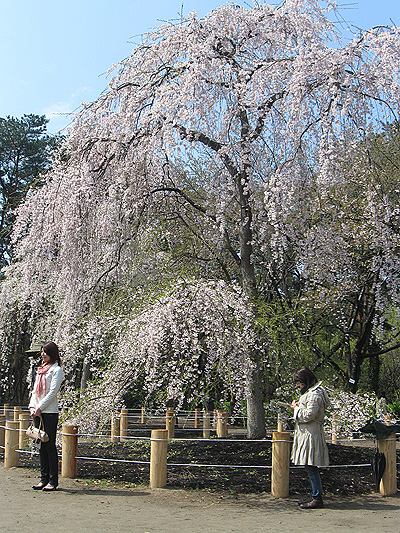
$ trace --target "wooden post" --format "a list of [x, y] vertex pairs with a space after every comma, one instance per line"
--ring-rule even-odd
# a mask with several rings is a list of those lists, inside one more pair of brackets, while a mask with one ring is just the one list
[[336, 444], [338, 443], [337, 434], [337, 425], [336, 414], [332, 414], [332, 431], [331, 438], [332, 444]]
[[19, 416], [19, 449], [24, 449], [28, 444], [29, 439], [26, 435], [26, 429], [29, 427], [30, 423], [30, 415], [27, 413], [20, 413]]
[[386, 496], [396, 494], [397, 490], [396, 454], [396, 434], [394, 433], [385, 438], [378, 440], [378, 448], [379, 452], [384, 453], [386, 460], [386, 465], [384, 473], [380, 483], [379, 489], [381, 494]]
[[18, 447], [19, 439], [19, 421], [6, 420], [5, 439], [4, 464], [5, 468], [17, 467], [18, 463], [19, 456], [17, 451]]
[[147, 418], [146, 411], [145, 407], [142, 407], [141, 410], [141, 423], [143, 424], [147, 424]]
[[283, 422], [281, 420], [280, 414], [278, 414], [277, 431], [278, 432], [283, 432]]
[[4, 447], [5, 445], [5, 426], [6, 418], [3, 414], [1, 415], [0, 416], [0, 447]]
[[287, 432], [273, 432], [272, 437], [272, 461], [271, 484], [271, 495], [278, 498], [286, 498], [289, 494], [289, 470], [290, 448], [290, 434]]
[[201, 412], [199, 408], [195, 408], [194, 423], [194, 429], [198, 429], [200, 425], [200, 420]]
[[8, 419], [10, 415], [10, 405], [9, 403], [5, 403], [3, 407], [3, 412], [6, 420], [8, 420]]
[[221, 410], [219, 409], [217, 410], [216, 411], [216, 432], [217, 438], [221, 438], [222, 436], [222, 423]]
[[150, 489], [165, 487], [167, 474], [167, 462], [168, 430], [152, 430], [151, 435], [150, 469]]
[[210, 411], [203, 411], [203, 438], [205, 439], [209, 439], [210, 437], [210, 429], [211, 425], [210, 416]]
[[223, 412], [224, 430], [224, 436], [227, 437], [228, 437], [228, 431], [229, 427], [228, 420], [228, 410], [224, 409]]
[[78, 437], [77, 435], [78, 427], [71, 425], [62, 425], [62, 455], [61, 476], [67, 478], [76, 478], [76, 458]]
[[120, 423], [119, 419], [115, 413], [112, 413], [111, 418], [111, 442], [116, 443], [120, 442]]
[[166, 428], [168, 432], [168, 439], [170, 439], [174, 438], [175, 421], [174, 408], [172, 407], [168, 407], [166, 413]]
[[217, 411], [217, 437], [220, 438], [226, 438], [228, 435], [228, 420], [227, 411], [223, 409]]
[[128, 433], [128, 409], [124, 408], [122, 408], [120, 414], [120, 442], [125, 442], [129, 439], [127, 439]]
[[15, 406], [14, 409], [14, 415], [13, 417], [14, 421], [18, 421], [19, 423], [19, 415], [21, 412], [21, 407], [19, 406]]

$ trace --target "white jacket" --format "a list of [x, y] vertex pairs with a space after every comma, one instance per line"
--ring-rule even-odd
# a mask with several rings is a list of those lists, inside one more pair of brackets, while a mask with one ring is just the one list
[[[59, 409], [57, 395], [64, 377], [64, 374], [62, 369], [56, 361], [45, 374], [46, 386], [45, 395], [39, 398], [37, 397], [34, 386], [29, 403], [29, 408], [32, 407], [39, 409], [44, 413], [58, 413]], [[37, 375], [36, 379], [38, 379]]]
[[325, 466], [329, 466], [329, 460], [328, 449], [325, 440], [323, 425], [325, 414], [325, 410], [330, 404], [326, 391], [320, 382], [313, 386], [300, 396], [299, 405], [294, 409], [295, 431], [291, 459], [295, 465], [304, 465]]

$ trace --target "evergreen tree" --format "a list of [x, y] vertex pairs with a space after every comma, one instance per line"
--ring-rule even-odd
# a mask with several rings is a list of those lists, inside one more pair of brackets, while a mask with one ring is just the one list
[[19, 119], [12, 117], [0, 118], [0, 267], [4, 267], [10, 262], [12, 254], [10, 243], [10, 236], [16, 213], [16, 209], [23, 199], [31, 186], [38, 186], [41, 182], [41, 176], [50, 167], [50, 157], [53, 150], [59, 141], [57, 137], [50, 137], [46, 132], [48, 119], [44, 116], [29, 114]]

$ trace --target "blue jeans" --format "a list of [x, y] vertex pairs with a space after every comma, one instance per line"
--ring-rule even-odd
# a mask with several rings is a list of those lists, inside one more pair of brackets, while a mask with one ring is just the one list
[[309, 477], [311, 488], [311, 495], [313, 499], [318, 500], [322, 500], [322, 485], [319, 470], [317, 466], [307, 465], [306, 464], [305, 469]]

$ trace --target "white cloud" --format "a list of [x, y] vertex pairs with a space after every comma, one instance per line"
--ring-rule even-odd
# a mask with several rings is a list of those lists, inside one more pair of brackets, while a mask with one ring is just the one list
[[49, 133], [55, 133], [67, 127], [73, 119], [74, 115], [78, 110], [82, 102], [82, 99], [85, 95], [90, 96], [93, 91], [90, 87], [82, 87], [70, 95], [67, 101], [61, 101], [54, 103], [43, 109], [43, 112], [49, 120], [48, 129]]

